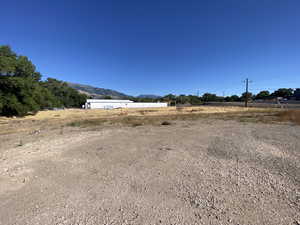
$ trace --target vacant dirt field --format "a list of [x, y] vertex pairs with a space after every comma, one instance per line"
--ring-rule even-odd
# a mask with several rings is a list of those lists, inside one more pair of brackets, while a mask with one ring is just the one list
[[[95, 115], [109, 112], [83, 111], [94, 116], [87, 121], [79, 112], [48, 112], [52, 116], [38, 115], [21, 119], [0, 119], [0, 225], [59, 225], [142, 224], [201, 224], [216, 225], [220, 224], [287, 225], [300, 225], [300, 125], [275, 120], [278, 111], [233, 110], [229, 112], [221, 108], [217, 111], [210, 108], [212, 115], [199, 113], [206, 109], [199, 108], [190, 109], [174, 109], [172, 113], [163, 113], [153, 112], [152, 118], [147, 111], [139, 112], [115, 111], [113, 116]], [[293, 117], [285, 113], [285, 118]], [[68, 113], [72, 116], [62, 116]]]

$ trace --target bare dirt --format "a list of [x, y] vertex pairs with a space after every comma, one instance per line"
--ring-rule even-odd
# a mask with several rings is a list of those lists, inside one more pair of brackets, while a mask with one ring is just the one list
[[[200, 118], [196, 120], [176, 120], [167, 125], [113, 126], [95, 126], [91, 128], [41, 126], [37, 131], [0, 134], [0, 225], [54, 225], [58, 224], [73, 225], [130, 224], [234, 224], [273, 225], [300, 224], [300, 126], [291, 124], [269, 124], [241, 122], [230, 120]], [[21, 122], [14, 125], [20, 130], [27, 125]]]

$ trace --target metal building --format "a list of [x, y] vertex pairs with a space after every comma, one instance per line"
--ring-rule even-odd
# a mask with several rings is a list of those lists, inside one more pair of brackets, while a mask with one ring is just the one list
[[105, 109], [124, 108], [137, 108], [162, 107], [166, 107], [168, 106], [167, 103], [163, 103], [159, 102], [155, 103], [141, 102], [134, 102], [130, 100], [124, 100], [106, 99], [87, 99], [87, 100], [84, 106], [85, 109]]

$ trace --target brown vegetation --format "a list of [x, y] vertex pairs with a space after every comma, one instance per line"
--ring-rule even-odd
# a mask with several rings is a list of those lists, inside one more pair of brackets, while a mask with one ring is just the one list
[[283, 109], [244, 108], [238, 107], [203, 107], [183, 107], [179, 110], [175, 107], [148, 109], [126, 109], [104, 110], [78, 110], [44, 111], [40, 112], [36, 115], [22, 118], [10, 118], [0, 117], [0, 134], [31, 132], [37, 129], [43, 129], [46, 127], [52, 129], [63, 126], [79, 127], [84, 128], [93, 127], [93, 128], [106, 126], [117, 125], [133, 127], [148, 125], [160, 126], [164, 121], [185, 120], [196, 120], [205, 118], [210, 119], [233, 120], [241, 122], [281, 123], [291, 122], [293, 123], [300, 124], [300, 110], [291, 110], [287, 111]]
[[283, 121], [287, 121], [300, 125], [300, 110], [289, 110], [285, 111], [279, 113], [279, 118]]

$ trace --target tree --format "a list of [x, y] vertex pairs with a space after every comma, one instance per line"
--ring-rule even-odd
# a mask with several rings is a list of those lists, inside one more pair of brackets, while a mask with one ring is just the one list
[[241, 100], [244, 101], [246, 100], [246, 96], [248, 100], [251, 100], [253, 96], [254, 95], [250, 92], [246, 93], [247, 92], [244, 92], [241, 97]]
[[211, 102], [218, 101], [218, 96], [217, 98], [216, 94], [206, 93], [202, 95], [202, 101], [207, 102]]
[[5, 116], [23, 116], [30, 112], [34, 113], [38, 111], [40, 107], [39, 103], [35, 99], [40, 93], [36, 89], [40, 86], [34, 82], [30, 79], [26, 79], [15, 77], [0, 77], [0, 94], [2, 101], [1, 114]]
[[35, 113], [41, 109], [65, 106], [66, 107], [80, 107], [86, 100], [87, 96], [79, 93], [78, 91], [70, 87], [64, 82], [49, 78], [47, 81], [43, 82], [40, 81], [42, 75], [36, 71], [35, 65], [25, 56], [18, 55], [12, 51], [9, 46], [0, 46], [0, 115], [9, 116], [23, 116], [29, 113]]
[[202, 103], [201, 99], [197, 96], [193, 95], [189, 95], [188, 98], [188, 103], [190, 103], [192, 105], [200, 105]]
[[231, 95], [233, 96], [228, 96], [223, 99], [227, 102], [236, 102], [240, 101], [240, 97], [236, 95]]
[[46, 88], [55, 96], [62, 106], [69, 108], [70, 107], [81, 107], [85, 102], [87, 98], [87, 95], [79, 93], [78, 91], [68, 86], [66, 82], [64, 82], [57, 80], [53, 78], [49, 78], [44, 82], [41, 84]]
[[272, 93], [272, 96], [275, 97], [279, 97], [288, 98], [293, 96], [293, 89], [291, 88], [281, 88]]
[[7, 75], [19, 77], [30, 78], [34, 79], [35, 81], [39, 81], [41, 78], [41, 73], [37, 72], [35, 67], [29, 59], [25, 56], [17, 56], [17, 54], [13, 52], [9, 46], [5, 45], [4, 46], [0, 46], [0, 75]]
[[270, 92], [266, 90], [262, 91], [260, 91], [255, 97], [255, 99], [264, 99], [262, 100], [269, 98], [270, 96]]
[[2, 115], [2, 111], [4, 104], [4, 97], [2, 93], [1, 94], [1, 89], [0, 92], [0, 115]]
[[162, 98], [168, 101], [175, 101], [176, 100], [176, 96], [172, 94], [169, 94], [165, 96]]
[[172, 94], [169, 94], [161, 98], [161, 100], [167, 102], [172, 106], [174, 106], [176, 103], [176, 96]]
[[15, 73], [16, 65], [16, 54], [12, 51], [10, 47], [6, 45], [2, 46], [0, 46], [0, 75], [12, 75]]

